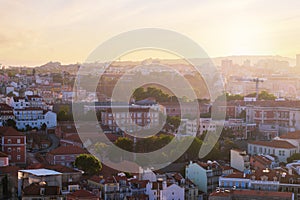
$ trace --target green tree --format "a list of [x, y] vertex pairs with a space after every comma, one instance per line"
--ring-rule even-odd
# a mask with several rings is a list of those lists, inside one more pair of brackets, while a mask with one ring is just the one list
[[258, 96], [258, 99], [261, 100], [275, 100], [276, 98], [276, 96], [267, 92], [268, 91], [261, 91]]
[[167, 116], [167, 120], [166, 120], [168, 124], [172, 125], [174, 128], [175, 129], [177, 129], [179, 126], [181, 122], [181, 121], [180, 117], [174, 116]]
[[294, 161], [295, 160], [300, 160], [300, 153], [296, 153], [291, 156], [287, 158], [287, 162], [290, 163]]
[[115, 142], [115, 145], [127, 151], [133, 151], [133, 141], [131, 139], [123, 137], [119, 137]]
[[107, 154], [107, 150], [108, 152], [109, 147], [108, 145], [102, 142], [97, 142], [95, 145], [94, 149], [96, 153], [100, 155], [101, 157], [102, 160]]
[[15, 128], [16, 128], [16, 122], [14, 120], [10, 119], [9, 118], [6, 122], [7, 126], [11, 126]]
[[41, 130], [45, 131], [47, 128], [47, 126], [44, 122], [41, 127]]
[[102, 169], [102, 165], [100, 161], [95, 157], [93, 155], [87, 154], [82, 154], [78, 156], [77, 156], [74, 165], [79, 169], [83, 170], [86, 174], [91, 175], [95, 175], [99, 174], [100, 170]]

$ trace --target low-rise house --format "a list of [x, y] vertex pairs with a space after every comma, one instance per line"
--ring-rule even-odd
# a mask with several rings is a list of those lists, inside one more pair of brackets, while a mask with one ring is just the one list
[[251, 155], [261, 154], [266, 155], [274, 155], [277, 157], [278, 157], [279, 162], [287, 162], [287, 158], [294, 154], [294, 153], [298, 152], [298, 148], [294, 145], [286, 141], [278, 140], [274, 140], [270, 141], [253, 141], [248, 143], [248, 153]]
[[18, 196], [21, 197], [22, 193], [22, 192], [25, 188], [29, 186], [33, 183], [35, 183], [39, 184], [40, 183], [44, 183], [48, 185], [46, 186], [57, 186], [61, 191], [62, 185], [62, 173], [52, 170], [42, 168], [40, 169], [33, 169], [23, 170], [19, 170], [18, 175]]
[[28, 169], [38, 169], [43, 168], [56, 171], [62, 173], [62, 186], [61, 190], [62, 194], [68, 194], [68, 193], [76, 191], [76, 190], [80, 189], [80, 181], [83, 172], [69, 167], [57, 164], [58, 165], [48, 165], [37, 163], [38, 164], [34, 164], [28, 167]]
[[273, 169], [280, 166], [279, 165], [278, 159], [269, 155], [252, 155], [250, 158], [250, 166], [255, 170], [260, 169], [260, 170], [268, 168], [271, 169]]
[[232, 190], [230, 189], [243, 190], [266, 191], [294, 192], [295, 199], [300, 199], [300, 176], [297, 174], [293, 174], [291, 170], [277, 169], [273, 170], [269, 169], [264, 169], [262, 170], [257, 170], [252, 174], [245, 174], [237, 172], [229, 175], [220, 177], [219, 180], [219, 189]]
[[80, 155], [81, 154], [87, 154], [88, 152], [86, 150], [76, 146], [61, 146], [47, 153], [46, 158], [49, 164], [54, 165], [59, 164], [64, 166], [73, 167], [73, 165], [76, 159], [76, 157]]

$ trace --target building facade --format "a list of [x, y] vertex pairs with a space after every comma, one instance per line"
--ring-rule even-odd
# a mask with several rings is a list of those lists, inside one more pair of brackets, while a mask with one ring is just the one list
[[187, 178], [193, 182], [198, 188], [200, 190], [205, 193], [210, 193], [214, 191], [218, 186], [219, 182], [219, 178], [222, 174], [222, 169], [220, 165], [218, 163], [209, 161], [210, 162], [205, 163], [201, 162], [191, 162], [186, 166], [185, 170], [186, 174], [186, 178]]
[[10, 127], [1, 127], [0, 130], [1, 147], [1, 151], [7, 155], [9, 159], [9, 162], [15, 164], [25, 164], [26, 162], [26, 136], [23, 134], [15, 130], [14, 128]]

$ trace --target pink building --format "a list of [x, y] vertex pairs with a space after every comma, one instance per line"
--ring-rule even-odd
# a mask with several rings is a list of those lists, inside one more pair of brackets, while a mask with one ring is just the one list
[[80, 155], [81, 154], [86, 154], [89, 152], [77, 146], [61, 146], [51, 151], [46, 155], [46, 159], [49, 163], [50, 164], [54, 165], [59, 164], [64, 166], [73, 167], [73, 165], [76, 159], [76, 157]]

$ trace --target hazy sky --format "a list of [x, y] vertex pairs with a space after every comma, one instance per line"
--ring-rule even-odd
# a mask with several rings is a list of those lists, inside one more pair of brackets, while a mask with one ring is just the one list
[[59, 61], [63, 63], [70, 63], [83, 62], [92, 50], [104, 41], [117, 34], [134, 29], [150, 27], [170, 29], [186, 35], [198, 43], [211, 57], [233, 55], [279, 55], [293, 57], [300, 52], [300, 0], [283, 1], [279, 0], [249, 0], [203, 1], [199, 0], [178, 2], [169, 0], [159, 1], [126, 0], [102, 1], [98, 0], [76, 1], [61, 0], [41, 1], [26, 0], [22, 1], [13, 0], [0, 0], [0, 63], [7, 65], [34, 65], [43, 64], [49, 61]]

